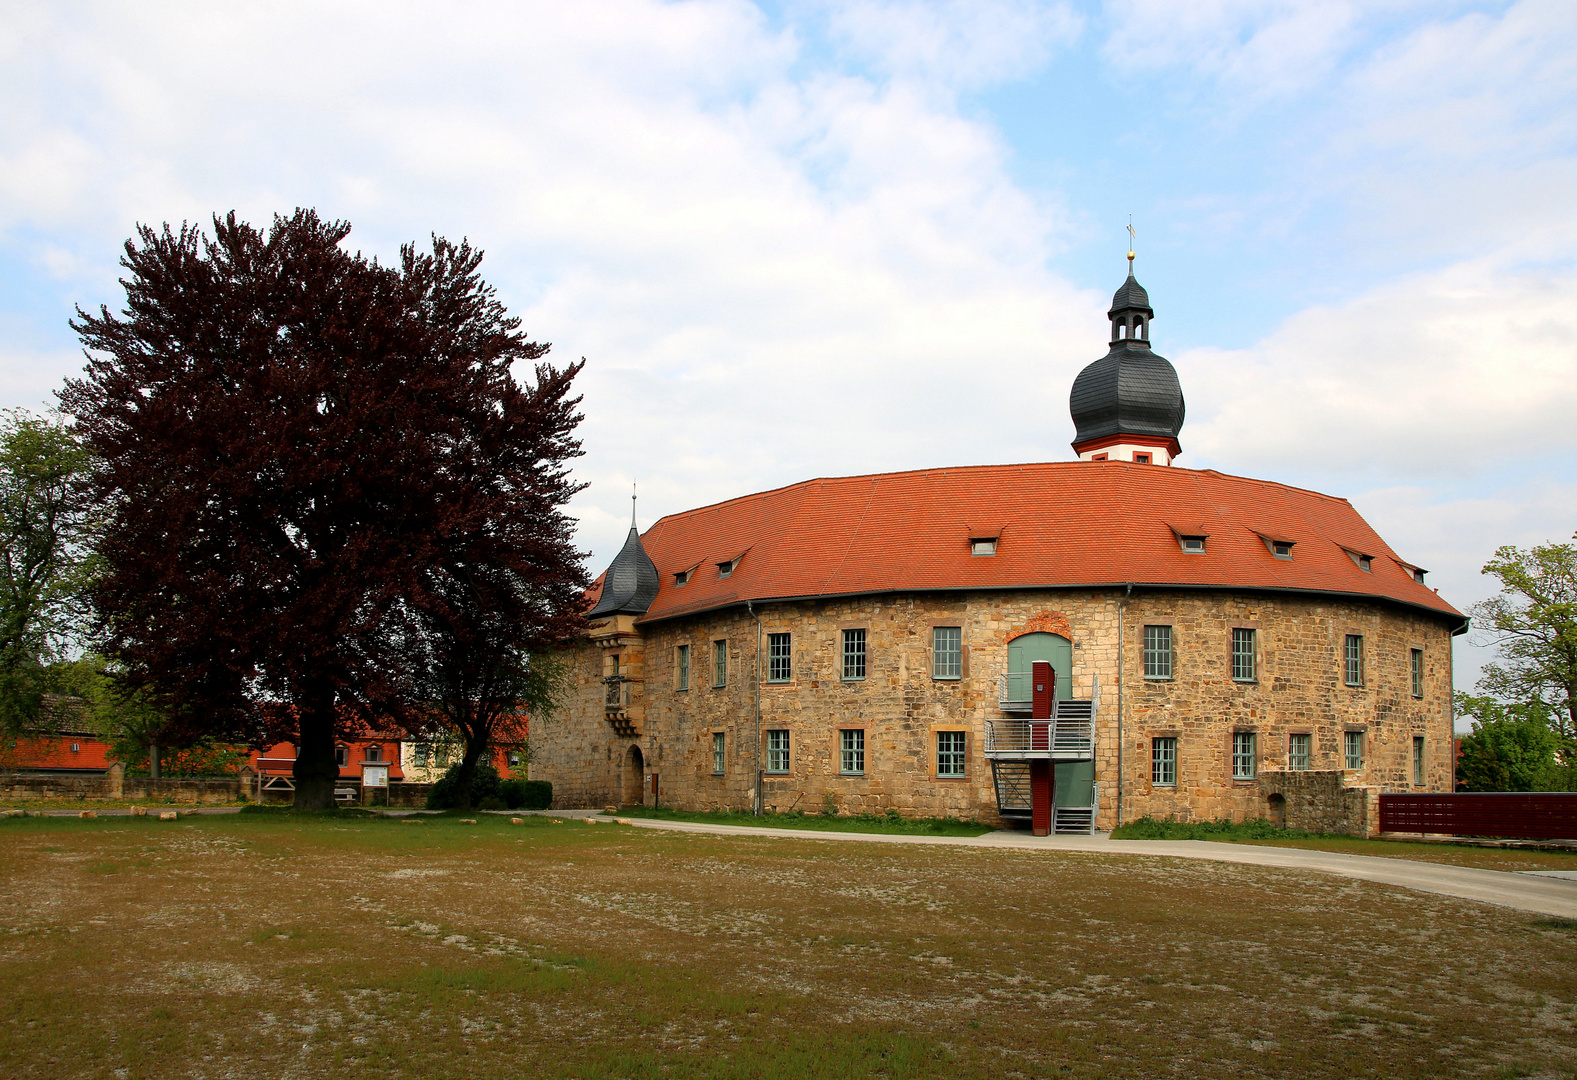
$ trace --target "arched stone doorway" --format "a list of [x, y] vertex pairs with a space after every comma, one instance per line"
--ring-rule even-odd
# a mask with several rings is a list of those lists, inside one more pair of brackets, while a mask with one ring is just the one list
[[1276, 828], [1286, 828], [1287, 814], [1286, 798], [1277, 792], [1268, 796], [1269, 821]]
[[632, 806], [643, 804], [645, 779], [643, 754], [638, 745], [631, 745], [626, 758], [621, 803]]

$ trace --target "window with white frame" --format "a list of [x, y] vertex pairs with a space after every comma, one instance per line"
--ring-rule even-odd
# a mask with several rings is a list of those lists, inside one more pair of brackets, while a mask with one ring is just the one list
[[1170, 680], [1172, 676], [1173, 661], [1172, 648], [1172, 627], [1168, 625], [1146, 625], [1143, 629], [1143, 675], [1145, 679], [1162, 680]]
[[771, 633], [768, 639], [768, 682], [789, 682], [791, 678], [791, 633]]
[[378, 762], [382, 760], [382, 748], [381, 744], [372, 743], [365, 746], [364, 751], [364, 761], [371, 762]]
[[788, 729], [770, 729], [766, 732], [767, 740], [767, 752], [766, 769], [767, 773], [784, 774], [790, 772], [790, 733]]
[[713, 773], [719, 775], [725, 773], [726, 755], [726, 734], [722, 732], [714, 732], [712, 737], [713, 751]]
[[1159, 786], [1175, 786], [1177, 782], [1177, 737], [1171, 736], [1152, 738], [1152, 784]]
[[1422, 649], [1415, 648], [1410, 650], [1410, 662], [1411, 692], [1413, 697], [1421, 699], [1424, 695], [1424, 653]]
[[849, 775], [863, 775], [865, 771], [865, 733], [863, 729], [842, 729], [840, 733], [840, 772]]
[[1424, 756], [1425, 740], [1423, 736], [1413, 736], [1413, 782], [1415, 786], [1422, 786], [1425, 782]]
[[1232, 630], [1232, 680], [1250, 682], [1256, 680], [1256, 631], [1251, 628], [1239, 628]]
[[713, 642], [713, 680], [712, 684], [714, 688], [721, 688], [726, 685], [727, 677], [727, 640], [719, 640]]
[[349, 748], [344, 745], [337, 745], [335, 752], [337, 766], [344, 767], [348, 764], [349, 756]]
[[866, 631], [862, 628], [849, 628], [842, 631], [842, 679], [847, 680], [863, 680], [866, 676]]
[[1307, 771], [1310, 767], [1312, 736], [1307, 733], [1293, 733], [1289, 738], [1288, 769], [1295, 771]]
[[1363, 731], [1345, 731], [1344, 736], [1344, 767], [1349, 770], [1362, 769], [1364, 756], [1364, 742]]
[[678, 646], [676, 652], [676, 690], [688, 690], [690, 677], [690, 656], [691, 648], [689, 644]]
[[506, 763], [510, 769], [519, 768], [522, 762], [522, 756], [520, 752], [512, 750], [506, 753]]
[[1347, 686], [1357, 687], [1363, 685], [1363, 635], [1349, 634], [1345, 636], [1344, 653], [1344, 679]]
[[966, 733], [962, 731], [939, 731], [937, 735], [937, 777], [958, 777], [966, 776]]
[[431, 762], [431, 748], [429, 743], [416, 743], [413, 748], [413, 762], [416, 767], [425, 767]]
[[961, 627], [934, 627], [933, 632], [933, 679], [960, 679], [962, 675]]
[[1255, 732], [1234, 732], [1232, 747], [1232, 776], [1234, 780], [1254, 779], [1257, 773], [1257, 740]]

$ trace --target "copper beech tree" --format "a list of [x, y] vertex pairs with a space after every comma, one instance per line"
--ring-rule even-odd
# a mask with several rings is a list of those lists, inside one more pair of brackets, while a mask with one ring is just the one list
[[482, 253], [434, 237], [430, 254], [405, 246], [395, 267], [342, 248], [350, 226], [300, 209], [263, 231], [230, 216], [215, 219], [212, 238], [192, 226], [139, 229], [124, 253], [126, 305], [121, 314], [79, 312], [74, 323], [89, 357], [85, 377], [67, 383], [61, 402], [102, 464], [96, 480], [107, 512], [100, 543], [105, 565], [95, 595], [105, 647], [119, 659], [128, 687], [157, 696], [180, 734], [261, 739], [272, 717], [288, 714], [296, 727], [295, 804], [302, 809], [333, 805], [336, 739], [349, 726], [397, 721], [416, 728], [443, 714], [428, 694], [441, 679], [419, 667], [445, 659], [443, 643], [420, 638], [471, 618], [457, 609], [454, 582], [508, 581], [507, 617], [483, 620], [494, 640], [482, 655], [524, 656], [553, 648], [580, 629], [585, 578], [562, 507], [577, 490], [565, 463], [580, 454], [572, 381], [582, 365], [535, 364], [535, 383], [517, 382], [511, 365], [543, 358], [550, 346], [528, 341], [477, 272]]

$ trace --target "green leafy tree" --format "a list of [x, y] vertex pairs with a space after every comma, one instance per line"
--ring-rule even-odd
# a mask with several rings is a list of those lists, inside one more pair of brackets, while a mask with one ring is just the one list
[[70, 430], [55, 420], [13, 410], [0, 414], [0, 592], [0, 730], [12, 734], [45, 721], [44, 696], [51, 691], [47, 666], [63, 657], [78, 643], [87, 619], [85, 596], [96, 565], [91, 546], [94, 504], [89, 486], [94, 458]]
[[133, 772], [147, 771], [154, 777], [173, 774], [164, 765], [170, 764], [169, 716], [151, 694], [126, 685], [116, 665], [100, 655], [89, 655], [76, 660], [58, 663], [49, 667], [47, 681], [52, 692], [79, 703], [75, 713], [85, 727], [98, 733], [111, 744], [113, 755]]
[[1462, 737], [1457, 770], [1457, 787], [1469, 791], [1526, 791], [1569, 790], [1572, 770], [1561, 765], [1556, 756], [1560, 743], [1551, 726], [1549, 714], [1540, 703], [1505, 704], [1492, 698], [1458, 693], [1455, 697], [1458, 715], [1474, 718], [1474, 731]]
[[1568, 776], [1577, 766], [1577, 544], [1548, 544], [1524, 550], [1513, 546], [1500, 547], [1482, 571], [1499, 579], [1501, 592], [1471, 608], [1477, 642], [1497, 647], [1499, 659], [1485, 667], [1476, 687], [1482, 697], [1498, 703], [1519, 723], [1545, 723], [1555, 742], [1553, 758]]

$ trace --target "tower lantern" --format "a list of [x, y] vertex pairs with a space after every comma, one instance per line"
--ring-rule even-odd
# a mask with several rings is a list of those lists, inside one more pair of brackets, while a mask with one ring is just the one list
[[1147, 293], [1134, 277], [1130, 250], [1128, 277], [1115, 294], [1108, 315], [1113, 328], [1108, 354], [1084, 368], [1073, 383], [1069, 406], [1077, 431], [1072, 446], [1082, 461], [1118, 460], [1169, 466], [1182, 451], [1177, 437], [1185, 417], [1184, 400], [1177, 374], [1170, 362], [1150, 349], [1150, 323], [1154, 316]]

